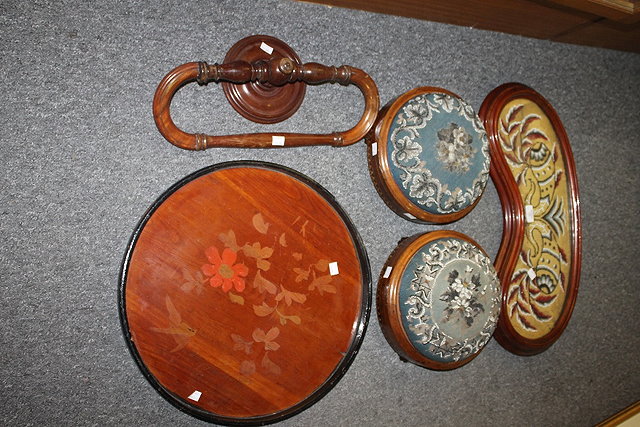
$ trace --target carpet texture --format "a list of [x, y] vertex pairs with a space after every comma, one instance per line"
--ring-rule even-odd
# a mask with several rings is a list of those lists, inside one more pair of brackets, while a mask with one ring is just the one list
[[[470, 235], [494, 257], [498, 249], [502, 228], [501, 204], [492, 182], [477, 207], [465, 219], [445, 227], [411, 224], [392, 213], [378, 196], [368, 176], [364, 143], [344, 148], [317, 147], [275, 150], [215, 149], [202, 152], [185, 152], [164, 141], [154, 125], [150, 107], [156, 85], [169, 70], [188, 61], [221, 62], [230, 45], [250, 34], [270, 34], [290, 43], [305, 63], [349, 64], [367, 71], [378, 84], [383, 104], [413, 87], [427, 85], [444, 87], [462, 96], [477, 109], [494, 86], [515, 80], [535, 88], [554, 105], [565, 125], [572, 144], [580, 184], [584, 244], [580, 290], [572, 320], [560, 340], [543, 354], [525, 358], [512, 355], [493, 340], [473, 362], [452, 372], [434, 372], [401, 362], [386, 342], [373, 315], [360, 352], [347, 374], [323, 400], [282, 425], [589, 425], [602, 420], [640, 398], [640, 345], [638, 267], [640, 118], [640, 55], [548, 42], [447, 25], [282, 0], [202, 2], [94, 2], [2, 1], [0, 5], [0, 102], [1, 132], [0, 257], [2, 303], [0, 307], [0, 425], [98, 424], [192, 425], [200, 422], [175, 409], [152, 389], [131, 359], [121, 334], [116, 301], [118, 274], [128, 239], [144, 211], [165, 189], [184, 176], [212, 163], [242, 159], [270, 161], [297, 169], [327, 188], [352, 218], [366, 246], [375, 278], [400, 237], [448, 227]], [[359, 117], [364, 103], [357, 88], [328, 85], [309, 88], [300, 112], [284, 123], [264, 127], [245, 120], [231, 109], [218, 85], [183, 87], [173, 102], [174, 120], [186, 131], [216, 134], [273, 131], [325, 132], [348, 129]]]

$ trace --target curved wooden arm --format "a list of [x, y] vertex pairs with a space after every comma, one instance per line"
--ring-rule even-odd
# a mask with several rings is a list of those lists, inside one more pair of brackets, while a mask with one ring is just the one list
[[[362, 70], [344, 65], [339, 67], [326, 66], [315, 63], [300, 65], [287, 58], [274, 58], [269, 60], [251, 63], [240, 61], [224, 64], [209, 65], [204, 62], [193, 62], [184, 64], [169, 72], [160, 83], [155, 93], [153, 104], [153, 113], [156, 124], [161, 134], [171, 143], [181, 148], [191, 150], [202, 150], [212, 147], [236, 147], [267, 148], [283, 146], [299, 146], [322, 145], [344, 146], [352, 144], [362, 139], [374, 123], [380, 104], [377, 87], [369, 75]], [[201, 84], [224, 81], [235, 83], [243, 83], [254, 81], [278, 86], [299, 81], [309, 84], [338, 83], [344, 85], [355, 84], [365, 96], [365, 109], [360, 121], [348, 131], [326, 134], [272, 133], [264, 133], [218, 136], [186, 133], [178, 128], [170, 117], [170, 106], [173, 96], [184, 85], [195, 80]]]

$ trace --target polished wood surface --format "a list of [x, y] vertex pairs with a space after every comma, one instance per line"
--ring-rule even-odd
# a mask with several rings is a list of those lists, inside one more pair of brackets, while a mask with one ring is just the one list
[[[352, 144], [362, 139], [372, 126], [380, 106], [377, 87], [369, 75], [362, 70], [346, 65], [335, 67], [314, 63], [299, 64], [296, 60], [276, 55], [280, 50], [274, 50], [267, 60], [260, 59], [252, 63], [240, 60], [229, 63], [209, 65], [205, 62], [192, 62], [184, 64], [170, 71], [161, 81], [155, 93], [153, 104], [153, 113], [156, 124], [161, 134], [171, 143], [181, 148], [191, 150], [202, 150], [213, 147], [233, 147], [268, 148], [321, 145], [343, 146]], [[326, 83], [338, 83], [342, 85], [356, 85], [361, 91], [365, 100], [365, 107], [362, 117], [354, 127], [346, 131], [323, 134], [281, 133], [264, 133], [214, 136], [199, 133], [195, 134], [184, 132], [177, 127], [171, 118], [170, 107], [174, 95], [183, 85], [196, 81], [201, 84], [212, 82], [228, 82], [236, 84], [245, 84], [256, 81], [259, 85], [250, 86], [256, 90], [235, 92], [230, 97], [235, 100], [232, 104], [236, 108], [247, 111], [245, 118], [265, 118], [264, 122], [269, 122], [269, 111], [273, 108], [269, 103], [275, 100], [270, 96], [263, 96], [263, 103], [259, 103], [258, 96], [265, 86], [281, 86], [300, 83], [314, 85]], [[285, 118], [297, 110], [296, 101], [276, 114], [276, 121]], [[286, 97], [278, 96], [279, 102], [287, 103]], [[249, 42], [255, 44], [260, 40], [260, 35]]]
[[608, 48], [640, 53], [640, 4], [634, 0], [440, 0], [398, 0], [394, 1], [374, 0], [303, 0], [315, 3], [420, 19], [501, 32], [554, 41]]
[[[239, 114], [254, 122], [266, 124], [281, 122], [294, 114], [303, 102], [307, 85], [303, 82], [298, 82], [280, 85], [264, 84], [257, 80], [242, 84], [235, 84], [227, 82], [220, 83], [229, 103]], [[301, 67], [302, 62], [294, 50], [284, 42], [274, 37], [262, 35], [253, 35], [240, 40], [231, 47], [224, 58], [224, 63], [232, 63], [238, 61], [253, 63], [263, 60], [268, 61], [272, 56], [290, 59], [294, 63]], [[263, 46], [269, 46], [268, 50]], [[272, 49], [271, 53], [267, 52]]]
[[285, 168], [253, 162], [235, 162], [207, 168], [185, 179], [166, 192], [147, 213], [133, 236], [123, 267], [120, 296], [123, 330], [133, 356], [152, 385], [173, 404], [195, 416], [212, 422], [250, 424], [278, 421], [303, 410], [325, 394], [342, 376], [353, 359], [362, 340], [370, 308], [370, 282], [368, 261], [359, 238], [347, 217], [327, 192], [305, 177]]
[[[552, 106], [539, 94], [529, 87], [516, 83], [508, 83], [493, 90], [484, 101], [479, 114], [483, 120], [489, 138], [492, 159], [491, 176], [496, 186], [502, 204], [504, 225], [501, 244], [494, 263], [503, 287], [503, 303], [501, 315], [495, 335], [497, 341], [507, 349], [519, 355], [532, 355], [544, 351], [558, 339], [569, 322], [577, 296], [580, 276], [582, 239], [579, 194], [575, 166], [569, 141], [561, 121]], [[523, 198], [535, 193], [531, 190], [524, 195], [516, 181], [528, 186], [529, 179], [522, 175], [514, 177], [510, 164], [515, 164], [518, 155], [503, 150], [500, 135], [501, 129], [506, 128], [514, 136], [517, 127], [504, 122], [502, 115], [509, 104], [521, 100], [533, 103], [542, 112], [522, 119], [529, 125], [542, 118], [548, 119], [550, 124], [549, 135], [534, 129], [528, 129], [528, 133], [535, 142], [528, 141], [526, 136], [520, 136], [530, 156], [531, 149], [542, 141], [552, 141], [555, 148], [551, 155], [554, 161], [560, 161], [563, 167], [555, 171], [554, 179], [549, 185], [556, 186], [563, 182], [567, 192], [566, 223], [569, 227], [568, 234], [570, 254], [558, 249], [560, 259], [557, 264], [570, 264], [567, 276], [560, 269], [560, 283], [563, 294], [562, 307], [552, 314], [546, 313], [537, 314], [545, 325], [545, 332], [533, 334], [534, 327], [524, 318], [517, 323], [512, 316], [512, 311], [508, 307], [514, 299], [512, 284], [521, 283], [520, 290], [515, 296], [527, 294], [532, 289], [539, 293], [541, 277], [536, 269], [529, 287], [521, 285], [527, 278], [527, 272], [514, 273], [515, 265], [530, 257], [529, 251], [525, 249], [525, 236], [531, 237], [536, 231], [528, 225]], [[553, 301], [550, 295], [537, 294], [543, 299], [542, 306], [548, 306]], [[527, 310], [518, 300], [518, 310]], [[509, 108], [510, 115], [514, 115], [517, 108]], [[561, 246], [548, 237], [551, 245]], [[538, 313], [538, 308], [532, 306], [533, 312]], [[555, 236], [550, 230], [549, 236]]]
[[[426, 211], [412, 202], [403, 192], [394, 178], [389, 164], [387, 143], [391, 126], [394, 118], [401, 108], [410, 100], [419, 95], [433, 92], [447, 94], [460, 99], [455, 93], [442, 88], [427, 86], [413, 89], [401, 95], [387, 103], [380, 112], [373, 126], [366, 137], [368, 166], [371, 178], [378, 193], [388, 207], [398, 215], [407, 220], [420, 223], [446, 224], [456, 221], [469, 213], [479, 201], [481, 196], [476, 199], [472, 204], [457, 212], [436, 215]], [[376, 142], [376, 153], [374, 156], [373, 147]], [[412, 215], [415, 219], [409, 218], [407, 214]]]

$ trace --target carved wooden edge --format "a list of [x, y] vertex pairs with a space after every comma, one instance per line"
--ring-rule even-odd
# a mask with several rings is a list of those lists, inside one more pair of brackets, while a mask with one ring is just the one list
[[[344, 209], [340, 206], [330, 192], [307, 176], [285, 166], [266, 162], [245, 160], [225, 162], [203, 168], [183, 178], [168, 189], [148, 208], [135, 228], [127, 246], [123, 259], [119, 276], [117, 301], [121, 328], [128, 350], [143, 375], [155, 390], [170, 403], [181, 411], [201, 420], [226, 425], [265, 425], [285, 420], [303, 411], [316, 403], [330, 391], [345, 374], [358, 353], [366, 332], [370, 316], [372, 300], [372, 284], [369, 259], [363, 242], [357, 230]], [[353, 338], [348, 350], [344, 354], [343, 358], [325, 382], [306, 398], [290, 408], [271, 414], [261, 416], [242, 418], [229, 417], [211, 413], [191, 404], [164, 387], [147, 368], [137, 349], [129, 329], [126, 308], [126, 286], [130, 262], [137, 242], [145, 226], [154, 213], [173, 193], [194, 180], [207, 174], [225, 169], [242, 167], [262, 168], [282, 173], [291, 177], [312, 188], [332, 206], [345, 224], [353, 241], [361, 267], [362, 283], [362, 294], [359, 319], [352, 329]]]
[[[324, 65], [316, 63], [308, 63], [301, 65], [286, 57], [274, 57], [266, 61], [261, 60], [251, 63], [244, 61], [210, 65], [205, 62], [190, 62], [177, 67], [168, 73], [162, 80], [156, 90], [153, 101], [153, 115], [159, 132], [171, 143], [181, 148], [191, 150], [202, 150], [212, 147], [233, 147], [268, 148], [321, 145], [343, 146], [352, 144], [362, 139], [374, 123], [380, 104], [377, 86], [371, 77], [363, 70], [345, 65], [338, 67]], [[342, 85], [354, 84], [359, 88], [365, 99], [365, 108], [362, 116], [356, 125], [347, 131], [324, 134], [278, 133], [262, 133], [216, 136], [187, 133], [178, 128], [171, 118], [170, 105], [174, 95], [183, 85], [196, 81], [202, 85], [211, 82], [230, 82], [240, 84], [251, 82], [258, 82], [277, 86], [298, 82], [309, 84], [338, 83]], [[272, 137], [281, 137], [276, 145]]]
[[[450, 230], [438, 230], [432, 232], [416, 234], [401, 240], [383, 265], [378, 280], [376, 299], [376, 307], [378, 319], [383, 334], [390, 345], [403, 361], [408, 361], [422, 367], [434, 370], [451, 370], [471, 362], [482, 350], [473, 355], [459, 361], [450, 363], [434, 361], [424, 356], [416, 349], [403, 326], [399, 300], [400, 286], [404, 272], [411, 259], [421, 248], [429, 243], [440, 239], [455, 238], [471, 243], [488, 256], [478, 243], [464, 234]], [[388, 278], [384, 278], [387, 267], [393, 267]]]
[[[447, 224], [458, 220], [467, 215], [477, 204], [481, 198], [484, 190], [473, 203], [460, 211], [447, 214], [432, 214], [414, 204], [403, 192], [398, 185], [393, 176], [389, 165], [387, 144], [389, 133], [394, 117], [406, 102], [418, 95], [433, 93], [443, 93], [461, 99], [457, 94], [442, 88], [427, 86], [413, 89], [388, 102], [380, 112], [373, 126], [364, 138], [368, 147], [367, 152], [369, 171], [375, 187], [380, 196], [390, 209], [403, 218], [416, 223], [439, 224]], [[373, 156], [372, 143], [377, 143], [377, 154]], [[406, 216], [407, 213], [411, 215], [416, 219]]]
[[[489, 141], [491, 160], [490, 175], [495, 185], [501, 201], [503, 213], [503, 232], [500, 247], [494, 263], [502, 285], [502, 309], [494, 337], [504, 348], [516, 354], [525, 356], [538, 354], [549, 348], [560, 336], [569, 322], [575, 303], [578, 291], [581, 267], [582, 236], [579, 193], [574, 159], [567, 134], [556, 111], [544, 97], [529, 87], [519, 83], [506, 83], [494, 89], [485, 99], [478, 114], [483, 121]], [[514, 329], [508, 317], [506, 308], [509, 284], [517, 261], [524, 237], [525, 221], [524, 208], [518, 187], [504, 157], [498, 135], [500, 112], [506, 104], [517, 98], [528, 99], [540, 107], [550, 121], [556, 133], [564, 159], [566, 177], [568, 182], [571, 220], [571, 242], [572, 256], [565, 301], [562, 311], [553, 328], [548, 334], [538, 339], [525, 338]]]

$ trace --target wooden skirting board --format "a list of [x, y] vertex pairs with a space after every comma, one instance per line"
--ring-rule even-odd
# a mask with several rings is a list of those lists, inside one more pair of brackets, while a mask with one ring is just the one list
[[421, 19], [458, 25], [568, 43], [593, 46], [640, 53], [640, 0], [449, 0], [445, 1], [431, 0], [305, 0], [315, 3]]

